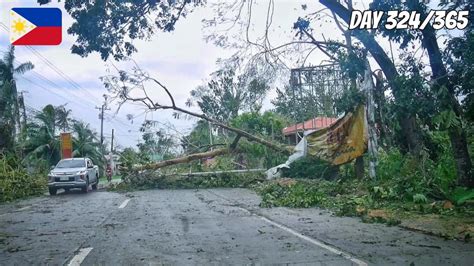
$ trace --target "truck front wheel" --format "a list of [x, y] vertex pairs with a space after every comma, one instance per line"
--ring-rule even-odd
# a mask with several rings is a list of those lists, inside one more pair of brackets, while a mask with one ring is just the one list
[[56, 195], [57, 191], [57, 189], [55, 188], [51, 188], [50, 186], [49, 190], [49, 194], [53, 196]]
[[97, 190], [99, 182], [99, 179], [97, 175], [96, 178], [96, 182], [92, 185], [92, 189], [95, 190]]
[[89, 179], [87, 176], [86, 183], [85, 187], [82, 188], [82, 192], [87, 193], [88, 192], [89, 184]]

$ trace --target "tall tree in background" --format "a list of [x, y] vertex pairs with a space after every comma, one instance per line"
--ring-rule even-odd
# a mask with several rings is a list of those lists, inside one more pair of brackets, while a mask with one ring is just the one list
[[58, 128], [64, 132], [71, 128], [71, 124], [75, 123], [71, 117], [72, 110], [70, 109], [66, 109], [65, 105], [62, 105], [55, 108], [56, 117], [56, 121]]
[[141, 158], [145, 158], [150, 161], [157, 161], [171, 158], [175, 148], [176, 144], [174, 139], [172, 135], [166, 133], [166, 131], [158, 127], [159, 123], [157, 121], [149, 120], [145, 120], [140, 129], [142, 133], [142, 138], [143, 142], [140, 143], [136, 146], [139, 148], [140, 156]]
[[256, 111], [260, 110], [263, 101], [269, 88], [265, 81], [255, 76], [250, 76], [246, 74], [238, 76], [233, 69], [225, 69], [216, 72], [212, 80], [204, 86], [201, 86], [191, 92], [192, 99], [188, 103], [195, 101], [203, 113], [212, 118], [221, 121], [227, 122], [236, 117], [240, 112], [249, 111]]
[[38, 113], [32, 119], [27, 128], [27, 139], [25, 145], [26, 157], [28, 163], [37, 164], [46, 164], [46, 169], [51, 165], [55, 164], [61, 159], [60, 150], [60, 143], [59, 132], [64, 130], [64, 118], [67, 117], [68, 125], [67, 129], [72, 130], [73, 144], [73, 157], [89, 157], [100, 167], [102, 163], [100, 149], [100, 144], [98, 140], [97, 133], [90, 129], [89, 125], [81, 121], [71, 119], [71, 111], [62, 106], [47, 105]]
[[4, 55], [3, 59], [0, 60], [0, 150], [6, 150], [8, 151], [12, 149], [17, 131], [21, 126], [20, 121], [20, 109], [18, 93], [16, 83], [16, 76], [24, 73], [34, 68], [33, 64], [29, 62], [18, 64], [15, 59], [15, 55], [14, 46], [10, 46], [8, 50]]
[[27, 141], [25, 145], [26, 157], [30, 162], [42, 164], [52, 165], [58, 162], [60, 158], [60, 144], [59, 137], [55, 135], [56, 122], [55, 108], [51, 105], [46, 105], [41, 112], [35, 115], [34, 121], [28, 124], [27, 135]]
[[[462, 84], [455, 84], [450, 80], [446, 66], [443, 60], [442, 53], [438, 41], [437, 33], [431, 24], [429, 23], [424, 29], [415, 32], [406, 30], [401, 30], [391, 31], [381, 28], [378, 29], [383, 35], [394, 41], [400, 42], [402, 47], [414, 41], [419, 40], [427, 53], [431, 70], [432, 90], [439, 100], [441, 115], [457, 122], [449, 122], [445, 128], [447, 129], [450, 139], [453, 155], [455, 159], [458, 178], [458, 184], [469, 187], [474, 187], [474, 174], [472, 170], [472, 164], [467, 145], [466, 129], [460, 121], [463, 119], [463, 111], [457, 97], [456, 87]], [[427, 17], [428, 11], [428, 7], [420, 1], [415, 0], [403, 1], [404, 2], [375, 0], [371, 5], [371, 9], [382, 10], [401, 10], [416, 11], [421, 14], [421, 22]], [[321, 0], [322, 3], [340, 16], [343, 16], [347, 9], [338, 5], [335, 0]], [[454, 3], [450, 8], [465, 10], [471, 10], [471, 20], [472, 18], [473, 4], [462, 1]], [[466, 32], [471, 31], [468, 27]]]
[[75, 121], [72, 126], [73, 132], [73, 154], [72, 152], [73, 157], [88, 157], [92, 159], [95, 164], [101, 165], [102, 161], [101, 159], [102, 157], [100, 151], [100, 144], [99, 139], [96, 132], [89, 128], [89, 124], [79, 121]]

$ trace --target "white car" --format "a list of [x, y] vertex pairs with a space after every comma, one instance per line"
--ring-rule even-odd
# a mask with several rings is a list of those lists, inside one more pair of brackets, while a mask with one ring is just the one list
[[92, 185], [92, 189], [96, 190], [99, 183], [99, 174], [98, 167], [94, 165], [89, 158], [72, 158], [61, 160], [51, 171], [48, 176], [48, 186], [50, 195], [56, 195], [58, 189], [64, 189], [67, 191], [73, 188], [80, 188], [83, 192], [87, 193], [89, 185]]

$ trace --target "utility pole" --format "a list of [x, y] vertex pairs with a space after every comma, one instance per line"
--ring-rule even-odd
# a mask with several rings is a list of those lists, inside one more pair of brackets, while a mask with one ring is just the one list
[[375, 109], [374, 97], [373, 95], [375, 88], [372, 78], [372, 74], [371, 70], [370, 65], [367, 59], [365, 61], [366, 68], [364, 74], [364, 79], [362, 83], [362, 87], [365, 91], [367, 96], [367, 112], [366, 110], [368, 129], [368, 142], [369, 164], [369, 175], [372, 180], [376, 179], [377, 153], [378, 146], [377, 139], [377, 135], [375, 129], [375, 119], [374, 115]]
[[208, 122], [209, 130], [209, 134], [210, 148], [211, 152], [213, 149], [213, 142], [212, 129], [212, 125], [210, 121]]
[[21, 105], [23, 116], [23, 123], [21, 131], [22, 132], [26, 131], [27, 122], [26, 109], [24, 99], [24, 91], [21, 91], [20, 94], [19, 104]]
[[112, 129], [111, 145], [111, 153], [113, 153], [114, 149], [114, 129]]
[[115, 165], [113, 153], [114, 149], [114, 129], [112, 129], [111, 144], [111, 146], [109, 154], [109, 164], [111, 168], [112, 172], [112, 176], [114, 174], [115, 170]]
[[105, 100], [101, 107], [95, 107], [96, 109], [101, 110], [101, 113], [99, 114], [99, 118], [101, 121], [100, 141], [102, 152], [104, 155], [103, 144], [104, 140], [103, 131], [104, 111], [106, 110], [110, 110], [110, 108], [107, 108]]

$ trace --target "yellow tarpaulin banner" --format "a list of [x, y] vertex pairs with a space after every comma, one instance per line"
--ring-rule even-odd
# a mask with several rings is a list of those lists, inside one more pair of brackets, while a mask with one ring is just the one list
[[71, 133], [61, 133], [60, 137], [61, 143], [61, 147], [62, 153], [61, 151], [62, 159], [71, 158], [72, 158], [72, 138]]
[[354, 113], [349, 113], [335, 122], [335, 123], [328, 127], [314, 132], [306, 136], [307, 140], [307, 150], [308, 154], [329, 162], [335, 165], [338, 165], [346, 163], [364, 154], [367, 149], [368, 138], [366, 117], [365, 112], [365, 107], [361, 104]]

